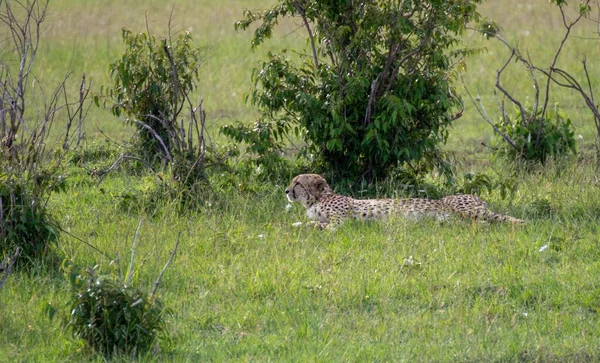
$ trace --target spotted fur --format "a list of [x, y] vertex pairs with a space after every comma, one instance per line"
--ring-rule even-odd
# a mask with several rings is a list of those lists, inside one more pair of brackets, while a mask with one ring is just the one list
[[340, 225], [348, 218], [363, 220], [381, 219], [393, 215], [399, 215], [409, 218], [418, 218], [425, 215], [444, 219], [453, 213], [462, 217], [491, 222], [507, 222], [517, 224], [525, 222], [513, 217], [492, 212], [484, 201], [473, 195], [464, 194], [448, 196], [440, 200], [418, 198], [400, 199], [372, 199], [360, 200], [341, 195], [335, 194], [324, 178], [316, 174], [302, 174], [295, 177], [285, 191], [288, 199], [292, 202], [300, 202], [307, 210], [307, 215], [317, 227], [333, 229]]

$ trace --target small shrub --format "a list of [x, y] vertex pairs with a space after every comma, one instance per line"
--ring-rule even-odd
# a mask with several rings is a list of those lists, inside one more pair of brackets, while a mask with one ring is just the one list
[[[133, 161], [154, 172], [168, 172], [171, 176], [160, 179], [152, 189], [151, 195], [147, 198], [152, 205], [157, 203], [162, 194], [167, 200], [176, 199], [186, 206], [199, 200], [201, 196], [198, 192], [205, 186], [207, 179], [205, 171], [206, 165], [219, 156], [215, 149], [205, 142], [206, 127], [206, 113], [202, 107], [202, 101], [193, 104], [189, 96], [196, 87], [198, 79], [198, 69], [203, 57], [203, 48], [192, 47], [192, 38], [189, 32], [182, 33], [177, 36], [158, 40], [151, 34], [144, 32], [137, 34], [123, 28], [123, 39], [127, 47], [122, 57], [110, 66], [110, 74], [114, 81], [114, 85], [101, 92], [112, 102], [110, 111], [117, 116], [126, 115], [126, 121], [136, 127], [138, 136], [133, 148], [126, 150], [107, 172], [123, 160]], [[190, 111], [185, 118], [181, 112], [185, 109]], [[139, 198], [132, 194], [131, 202]], [[99, 106], [99, 97], [94, 99]]]
[[151, 351], [155, 346], [158, 338], [165, 338], [168, 342], [167, 329], [164, 317], [169, 312], [163, 306], [160, 300], [152, 297], [118, 281], [110, 275], [101, 275], [97, 269], [82, 270], [75, 267], [67, 268], [67, 274], [72, 287], [72, 293], [69, 305], [69, 313], [64, 322], [64, 328], [71, 332], [74, 337], [80, 339], [92, 350], [107, 357], [118, 355], [134, 356]]
[[[182, 131], [177, 118], [187, 101], [187, 96], [195, 89], [198, 78], [198, 69], [202, 59], [203, 49], [193, 47], [191, 34], [187, 32], [182, 33], [175, 39], [168, 38], [157, 41], [153, 35], [145, 32], [136, 34], [123, 27], [122, 36], [127, 49], [119, 60], [110, 65], [110, 76], [115, 80], [112, 88], [102, 89], [102, 93], [112, 101], [111, 112], [118, 117], [124, 114], [127, 122], [136, 127], [140, 152], [151, 159], [167, 160], [174, 147], [173, 142]], [[99, 106], [99, 98], [95, 96], [95, 102]]]
[[517, 160], [544, 164], [550, 158], [556, 158], [570, 153], [576, 154], [576, 141], [571, 122], [557, 106], [553, 110], [549, 110], [542, 120], [540, 109], [534, 116], [530, 109], [525, 109], [526, 114], [524, 118], [518, 110], [512, 121], [506, 117], [495, 126], [504, 132], [514, 143], [514, 147], [506, 143], [500, 135], [496, 134], [493, 142], [496, 147], [495, 154], [510, 161]]
[[47, 212], [45, 205], [40, 204], [40, 198], [35, 197], [31, 184], [26, 181], [17, 181], [0, 170], [0, 258], [12, 253], [20, 246], [22, 251], [17, 266], [31, 265], [33, 261], [38, 261], [48, 254], [50, 246], [57, 241], [59, 234], [57, 227], [58, 223]]

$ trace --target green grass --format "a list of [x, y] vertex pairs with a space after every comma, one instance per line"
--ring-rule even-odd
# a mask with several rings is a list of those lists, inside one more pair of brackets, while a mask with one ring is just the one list
[[[600, 356], [597, 338], [600, 333], [600, 248], [600, 181], [595, 167], [584, 157], [513, 178], [519, 185], [513, 198], [501, 199], [498, 191], [484, 196], [494, 210], [528, 220], [526, 226], [486, 225], [457, 220], [447, 222], [394, 220], [376, 223], [348, 223], [334, 233], [291, 227], [294, 222], [307, 220], [299, 205], [285, 212], [284, 183], [257, 184], [249, 181], [241, 191], [216, 190], [222, 197], [198, 211], [179, 215], [166, 203], [155, 217], [122, 207], [123, 195], [145, 183], [141, 178], [118, 171], [99, 184], [82, 167], [68, 167], [66, 191], [55, 193], [49, 205], [65, 229], [112, 256], [119, 256], [125, 269], [139, 218], [144, 218], [137, 254], [134, 283], [149, 292], [181, 232], [180, 252], [164, 277], [158, 293], [174, 314], [167, 319], [175, 340], [172, 347], [142, 360], [171, 361], [402, 361], [598, 361]], [[250, 121], [257, 115], [241, 98], [251, 87], [250, 72], [267, 50], [305, 44], [294, 23], [286, 23], [271, 42], [253, 53], [249, 47], [250, 34], [236, 34], [232, 27], [245, 7], [266, 7], [269, 1], [178, 1], [175, 11], [176, 29], [191, 29], [198, 44], [212, 48], [202, 70], [201, 90], [212, 125], [235, 121]], [[163, 34], [171, 7], [162, 1], [105, 1], [95, 4], [73, 0], [52, 1], [52, 9], [37, 65], [38, 79], [52, 86], [71, 64], [75, 76], [84, 71], [96, 89], [108, 82], [107, 65], [117, 57], [121, 49], [120, 28], [124, 25], [142, 31], [146, 9], [157, 34]], [[0, 293], [0, 361], [76, 361], [96, 359], [44, 313], [48, 302], [64, 310], [70, 289], [60, 273], [48, 273], [51, 267], [33, 273], [15, 272]], [[481, 7], [481, 12], [502, 24], [508, 38], [531, 50], [532, 57], [547, 62], [560, 39], [558, 14], [543, 0], [524, 5], [514, 0], [489, 2]], [[465, 116], [454, 126], [446, 149], [456, 153], [464, 171], [490, 172], [489, 155], [480, 142], [489, 142], [491, 130], [467, 102]], [[470, 59], [466, 79], [472, 90], [481, 92], [490, 112], [495, 114], [492, 90], [496, 69], [504, 62], [506, 50], [473, 34], [471, 42], [489, 47], [489, 53]], [[563, 91], [554, 94], [576, 126], [584, 154], [593, 146], [592, 120], [578, 98]], [[87, 143], [102, 142], [101, 130], [117, 140], [128, 138], [130, 130], [104, 110], [91, 108]], [[109, 264], [108, 259], [64, 233], [57, 251], [82, 265]], [[565, 68], [578, 69], [578, 56], [585, 54], [596, 60], [599, 48], [582, 39], [574, 40], [561, 59]], [[524, 73], [506, 72], [507, 85], [523, 95], [531, 88]], [[594, 64], [593, 75], [600, 73]]]

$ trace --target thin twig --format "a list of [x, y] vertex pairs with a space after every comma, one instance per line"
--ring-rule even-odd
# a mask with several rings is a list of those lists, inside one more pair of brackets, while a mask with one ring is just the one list
[[514, 148], [517, 149], [517, 147], [513, 140], [505, 134], [499, 130], [496, 126], [491, 120], [486, 110], [480, 97], [477, 98], [478, 102], [476, 100], [472, 95], [467, 87], [462, 74], [460, 75], [465, 91], [475, 107], [480, 114], [484, 119], [494, 130], [496, 132], [508, 143]]
[[[162, 147], [169, 162], [173, 162], [173, 159], [169, 151], [169, 150], [161, 137], [154, 129], [145, 123], [139, 120], [133, 119], [131, 119], [131, 121], [137, 124], [150, 131], [155, 138], [156, 139], [157, 139]], [[149, 117], [159, 121], [160, 123], [164, 122], [163, 120], [158, 117], [155, 116], [147, 113], [146, 117]]]
[[61, 231], [61, 233], [64, 233], [80, 242], [94, 250], [104, 256], [110, 260], [112, 257], [95, 246], [79, 237], [78, 237], [67, 231], [58, 225], [53, 225], [53, 226]]
[[[155, 173], [155, 171], [149, 163], [142, 159], [138, 157], [128, 155], [121, 153], [115, 162], [114, 162], [106, 169], [98, 173], [99, 179], [97, 185], [100, 185], [107, 175], [112, 171], [124, 160], [133, 160], [138, 161], [142, 163], [153, 173]], [[162, 180], [158, 173], [156, 175]]]
[[513, 47], [511, 54], [507, 60], [501, 68], [497, 71], [496, 80], [495, 86], [512, 102], [519, 108], [521, 115], [522, 120], [524, 125], [527, 123], [526, 116], [524, 108], [521, 103], [508, 92], [501, 84], [500, 79], [503, 72], [506, 68], [510, 62], [515, 56], [517, 52]]
[[319, 62], [316, 48], [313, 34], [307, 19], [306, 12], [300, 1], [293, 1], [294, 5], [300, 14], [303, 21], [305, 27], [308, 33], [313, 55], [313, 60], [315, 65], [315, 69], [319, 69]]
[[130, 261], [129, 268], [126, 276], [126, 280], [124, 285], [127, 286], [130, 284], [131, 278], [133, 274], [132, 271], [133, 271], [134, 263], [135, 253], [137, 246], [139, 234], [143, 221], [142, 217], [141, 219], [140, 217], [139, 223], [134, 235], [133, 245], [132, 245]]
[[179, 232], [178, 235], [175, 247], [174, 248], [169, 259], [162, 270], [154, 284], [152, 291], [150, 295], [150, 299], [152, 299], [155, 294], [158, 287], [162, 278], [168, 267], [174, 258], [177, 251], [179, 245], [181, 232]]
[[[556, 65], [559, 56], [569, 36], [574, 25], [578, 23], [583, 16], [583, 13], [579, 13], [578, 17], [570, 23], [567, 22], [566, 15], [563, 6], [559, 5], [560, 10], [563, 23], [566, 29], [565, 33], [550, 65], [549, 70], [550, 68], [549, 75], [551, 76], [552, 70]], [[546, 113], [547, 105], [549, 101], [549, 90], [552, 77], [548, 77], [546, 84], [545, 98], [544, 103], [542, 110], [541, 119], [543, 119]], [[587, 0], [585, 4], [589, 4], [589, 0]], [[540, 126], [541, 129], [541, 123]]]

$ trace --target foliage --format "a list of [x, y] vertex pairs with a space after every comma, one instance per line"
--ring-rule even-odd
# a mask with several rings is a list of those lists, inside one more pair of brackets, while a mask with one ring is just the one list
[[[218, 152], [205, 142], [206, 113], [202, 106], [203, 101], [192, 103], [190, 93], [197, 88], [198, 70], [203, 57], [203, 49], [193, 47], [190, 32], [184, 32], [175, 37], [170, 36], [159, 41], [148, 32], [136, 34], [123, 28], [123, 39], [127, 48], [121, 58], [110, 65], [110, 74], [114, 81], [114, 86], [102, 91], [113, 103], [110, 108], [112, 113], [117, 116], [123, 114], [127, 117], [126, 121], [136, 126], [139, 138], [137, 155], [121, 154], [118, 160], [108, 170], [101, 172], [105, 174], [124, 160], [140, 161], [154, 171], [155, 161], [160, 160], [162, 169], [171, 175], [155, 179], [156, 184], [151, 188], [147, 197], [137, 198], [136, 193], [130, 195], [129, 201], [142, 200], [146, 207], [153, 209], [161, 202], [175, 200], [182, 206], [182, 210], [201, 201], [200, 191], [205, 187], [206, 181], [205, 169], [207, 162], [220, 162]], [[190, 111], [184, 118], [182, 113], [184, 108]]]
[[[160, 300], [118, 281], [113, 276], [101, 274], [97, 267], [85, 270], [69, 264], [65, 266], [66, 275], [70, 282], [72, 290], [69, 306], [69, 313], [64, 322], [64, 327], [72, 333], [73, 337], [80, 339], [92, 350], [107, 357], [118, 355], [134, 356], [148, 352], [154, 348], [158, 338], [167, 338], [167, 328], [164, 317], [169, 312], [163, 306]], [[50, 318], [55, 314], [54, 308], [50, 307]]]
[[442, 164], [439, 146], [447, 139], [447, 128], [458, 115], [451, 115], [452, 109], [461, 104], [452, 91], [451, 78], [454, 64], [474, 50], [460, 48], [458, 44], [466, 23], [479, 17], [475, 9], [480, 0], [464, 0], [448, 2], [432, 1], [365, 2], [296, 0], [278, 2], [272, 9], [257, 13], [246, 11], [244, 19], [235, 24], [235, 28], [244, 30], [259, 21], [251, 46], [256, 47], [270, 37], [279, 18], [299, 17], [306, 28], [312, 53], [298, 61], [286, 52], [271, 54], [253, 73], [255, 88], [250, 97], [250, 102], [261, 110], [261, 117], [251, 126], [225, 126], [222, 132], [238, 141], [247, 142], [250, 150], [268, 159], [281, 152], [285, 139], [298, 136], [306, 142], [301, 155], [316, 155], [316, 159], [343, 175], [376, 177], [387, 174], [394, 166], [406, 164], [426, 170]]
[[550, 158], [555, 158], [568, 154], [569, 152], [576, 153], [576, 142], [571, 121], [556, 105], [554, 109], [548, 111], [543, 117], [541, 108], [534, 116], [530, 109], [525, 109], [526, 114], [524, 118], [518, 109], [512, 119], [504, 118], [495, 126], [514, 142], [514, 148], [504, 142], [504, 138], [496, 133], [494, 142], [497, 147], [494, 151], [496, 155], [511, 161], [517, 160], [544, 164]]
[[[0, 170], [0, 257], [14, 252], [18, 246], [22, 250], [18, 266], [28, 265], [46, 256], [51, 245], [57, 242], [59, 234], [56, 221], [47, 211], [45, 205], [40, 204], [41, 200], [34, 195], [31, 184], [23, 180], [18, 180]], [[40, 180], [40, 183], [48, 183], [48, 180], [44, 181]]]
[[158, 216], [169, 209], [164, 207], [170, 206], [180, 213], [197, 210], [205, 204], [206, 198], [210, 193], [210, 188], [207, 182], [199, 181], [190, 186], [185, 186], [180, 182], [172, 178], [168, 174], [158, 173], [154, 175], [143, 177], [141, 183], [133, 188], [122, 191], [115, 195], [118, 201], [119, 208], [123, 211], [137, 213], [146, 213], [154, 217]]
[[98, 166], [104, 163], [104, 164], [113, 159], [118, 155], [118, 149], [115, 145], [111, 144], [107, 141], [103, 142], [93, 142], [89, 145], [79, 148], [70, 152], [68, 156], [68, 162], [73, 165], [81, 167]]
[[[33, 74], [41, 33], [48, 9], [49, 1], [0, 1], [0, 26], [5, 37], [0, 55], [0, 256], [14, 253], [17, 247], [21, 247], [19, 266], [29, 266], [47, 255], [52, 244], [56, 242], [59, 234], [58, 223], [48, 211], [47, 203], [54, 191], [64, 186], [64, 179], [61, 173], [66, 155], [79, 144], [83, 134], [84, 111], [88, 106], [87, 97], [89, 90], [86, 86], [85, 76], [80, 80], [78, 100], [74, 101], [67, 90], [69, 72], [61, 79], [56, 87], [46, 90], [42, 83]], [[29, 111], [29, 101], [39, 99], [44, 103], [36, 105], [34, 112]], [[63, 127], [57, 130], [55, 123], [59, 116]], [[50, 134], [51, 130], [58, 131], [59, 137]], [[78, 133], [71, 130], [76, 123]], [[29, 86], [33, 78], [35, 87]]]
[[[127, 117], [126, 121], [136, 127], [141, 150], [150, 158], [157, 158], [170, 161], [170, 155], [175, 147], [173, 139], [182, 131], [177, 119], [187, 101], [187, 97], [196, 87], [199, 66], [202, 60], [203, 50], [192, 46], [192, 35], [188, 31], [180, 34], [174, 39], [170, 38], [157, 41], [156, 37], [147, 32], [136, 34], [123, 27], [122, 36], [126, 49], [121, 58], [110, 65], [110, 75], [114, 81], [113, 86], [106, 89], [102, 88], [102, 92], [112, 103], [109, 110], [118, 117], [123, 114]], [[99, 99], [96, 95], [95, 102], [99, 106]]]

